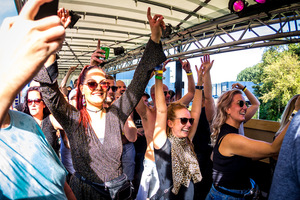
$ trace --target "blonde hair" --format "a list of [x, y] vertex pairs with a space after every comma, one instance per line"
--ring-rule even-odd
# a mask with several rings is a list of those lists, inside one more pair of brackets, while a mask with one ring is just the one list
[[295, 108], [295, 103], [299, 95], [298, 93], [297, 95], [293, 96], [289, 101], [287, 104], [281, 117], [280, 127], [276, 133], [275, 136], [276, 137], [280, 134], [286, 125], [289, 121], [289, 117], [290, 117], [292, 113]]
[[211, 145], [214, 146], [218, 137], [220, 130], [221, 126], [224, 124], [227, 119], [227, 112], [226, 112], [230, 107], [234, 97], [237, 94], [242, 94], [242, 92], [241, 91], [237, 89], [232, 89], [234, 90], [230, 90], [224, 93], [219, 97], [217, 105], [216, 113], [212, 122], [211, 129], [212, 129], [211, 140]]

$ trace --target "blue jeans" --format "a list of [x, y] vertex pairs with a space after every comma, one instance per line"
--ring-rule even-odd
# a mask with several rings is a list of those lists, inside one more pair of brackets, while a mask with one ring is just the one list
[[[210, 190], [210, 191], [206, 197], [206, 199], [204, 200], [244, 200], [244, 198], [239, 198], [235, 197], [225, 194], [222, 193], [217, 190], [216, 189], [214, 186], [213, 184]], [[245, 190], [241, 190], [229, 189], [219, 186], [221, 188], [228, 191], [239, 194], [245, 194], [249, 192], [249, 189]]]
[[122, 160], [123, 173], [127, 174], [128, 180], [132, 181], [134, 179], [135, 165], [135, 148], [133, 143], [131, 142], [128, 143], [123, 145], [123, 150], [122, 157], [121, 162]]

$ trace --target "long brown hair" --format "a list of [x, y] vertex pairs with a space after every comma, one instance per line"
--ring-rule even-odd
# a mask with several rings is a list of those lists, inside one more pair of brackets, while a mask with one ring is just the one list
[[216, 114], [213, 119], [211, 127], [212, 127], [211, 142], [212, 146], [214, 146], [218, 137], [220, 130], [221, 126], [224, 124], [227, 119], [227, 112], [226, 112], [230, 107], [234, 97], [237, 94], [242, 94], [242, 92], [241, 91], [237, 89], [232, 89], [234, 90], [230, 90], [224, 93], [219, 97], [217, 105]]
[[86, 65], [82, 70], [78, 78], [77, 85], [76, 105], [77, 108], [80, 112], [79, 124], [81, 121], [86, 128], [88, 124], [91, 120], [89, 115], [84, 105], [83, 104], [83, 96], [82, 92], [80, 88], [80, 85], [83, 85], [84, 82], [86, 77], [87, 72], [92, 69], [96, 68], [101, 69], [100, 67], [96, 66]]

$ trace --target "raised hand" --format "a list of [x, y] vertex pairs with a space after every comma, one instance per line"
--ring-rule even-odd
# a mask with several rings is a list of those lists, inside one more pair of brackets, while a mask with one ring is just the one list
[[241, 90], [245, 87], [243, 85], [239, 83], [236, 83], [232, 85], [232, 89], [239, 89]]
[[57, 12], [58, 17], [61, 19], [61, 22], [65, 29], [68, 27], [71, 22], [71, 17], [69, 13], [69, 10], [62, 8], [60, 8]]
[[[98, 41], [97, 48], [92, 55], [90, 61], [90, 65], [93, 66], [97, 66], [104, 62], [105, 54], [104, 56], [105, 52], [105, 51], [101, 49], [100, 48], [100, 38]], [[103, 60], [99, 58], [99, 57], [103, 58]]]
[[162, 28], [165, 29], [166, 27], [164, 21], [163, 22], [164, 17], [161, 15], [156, 14], [152, 19], [151, 13], [151, 9], [152, 8], [148, 7], [147, 14], [148, 21], [150, 25], [151, 31], [151, 38], [154, 42], [159, 43], [160, 39], [162, 35]]
[[199, 70], [196, 64], [195, 67], [197, 74], [198, 80], [197, 85], [199, 85], [199, 86], [203, 85], [203, 79], [204, 73], [204, 69], [201, 64], [200, 68], [199, 66]]
[[201, 60], [202, 65], [201, 65], [203, 68], [204, 75], [209, 72], [212, 67], [212, 66], [214, 62], [214, 60], [210, 61], [210, 56], [209, 54], [205, 54]]
[[182, 67], [185, 71], [187, 73], [191, 72], [191, 67], [189, 62], [186, 58], [185, 61], [182, 61], [179, 57], [180, 64], [181, 62]]

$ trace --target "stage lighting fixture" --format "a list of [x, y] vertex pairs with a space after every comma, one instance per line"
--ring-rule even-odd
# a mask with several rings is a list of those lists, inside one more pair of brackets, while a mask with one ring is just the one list
[[266, 3], [266, 0], [256, 0], [254, 1], [260, 4], [262, 4]]
[[233, 13], [237, 13], [242, 11], [243, 10], [247, 7], [247, 2], [244, 1], [246, 0], [230, 0], [228, 6], [229, 10]]

